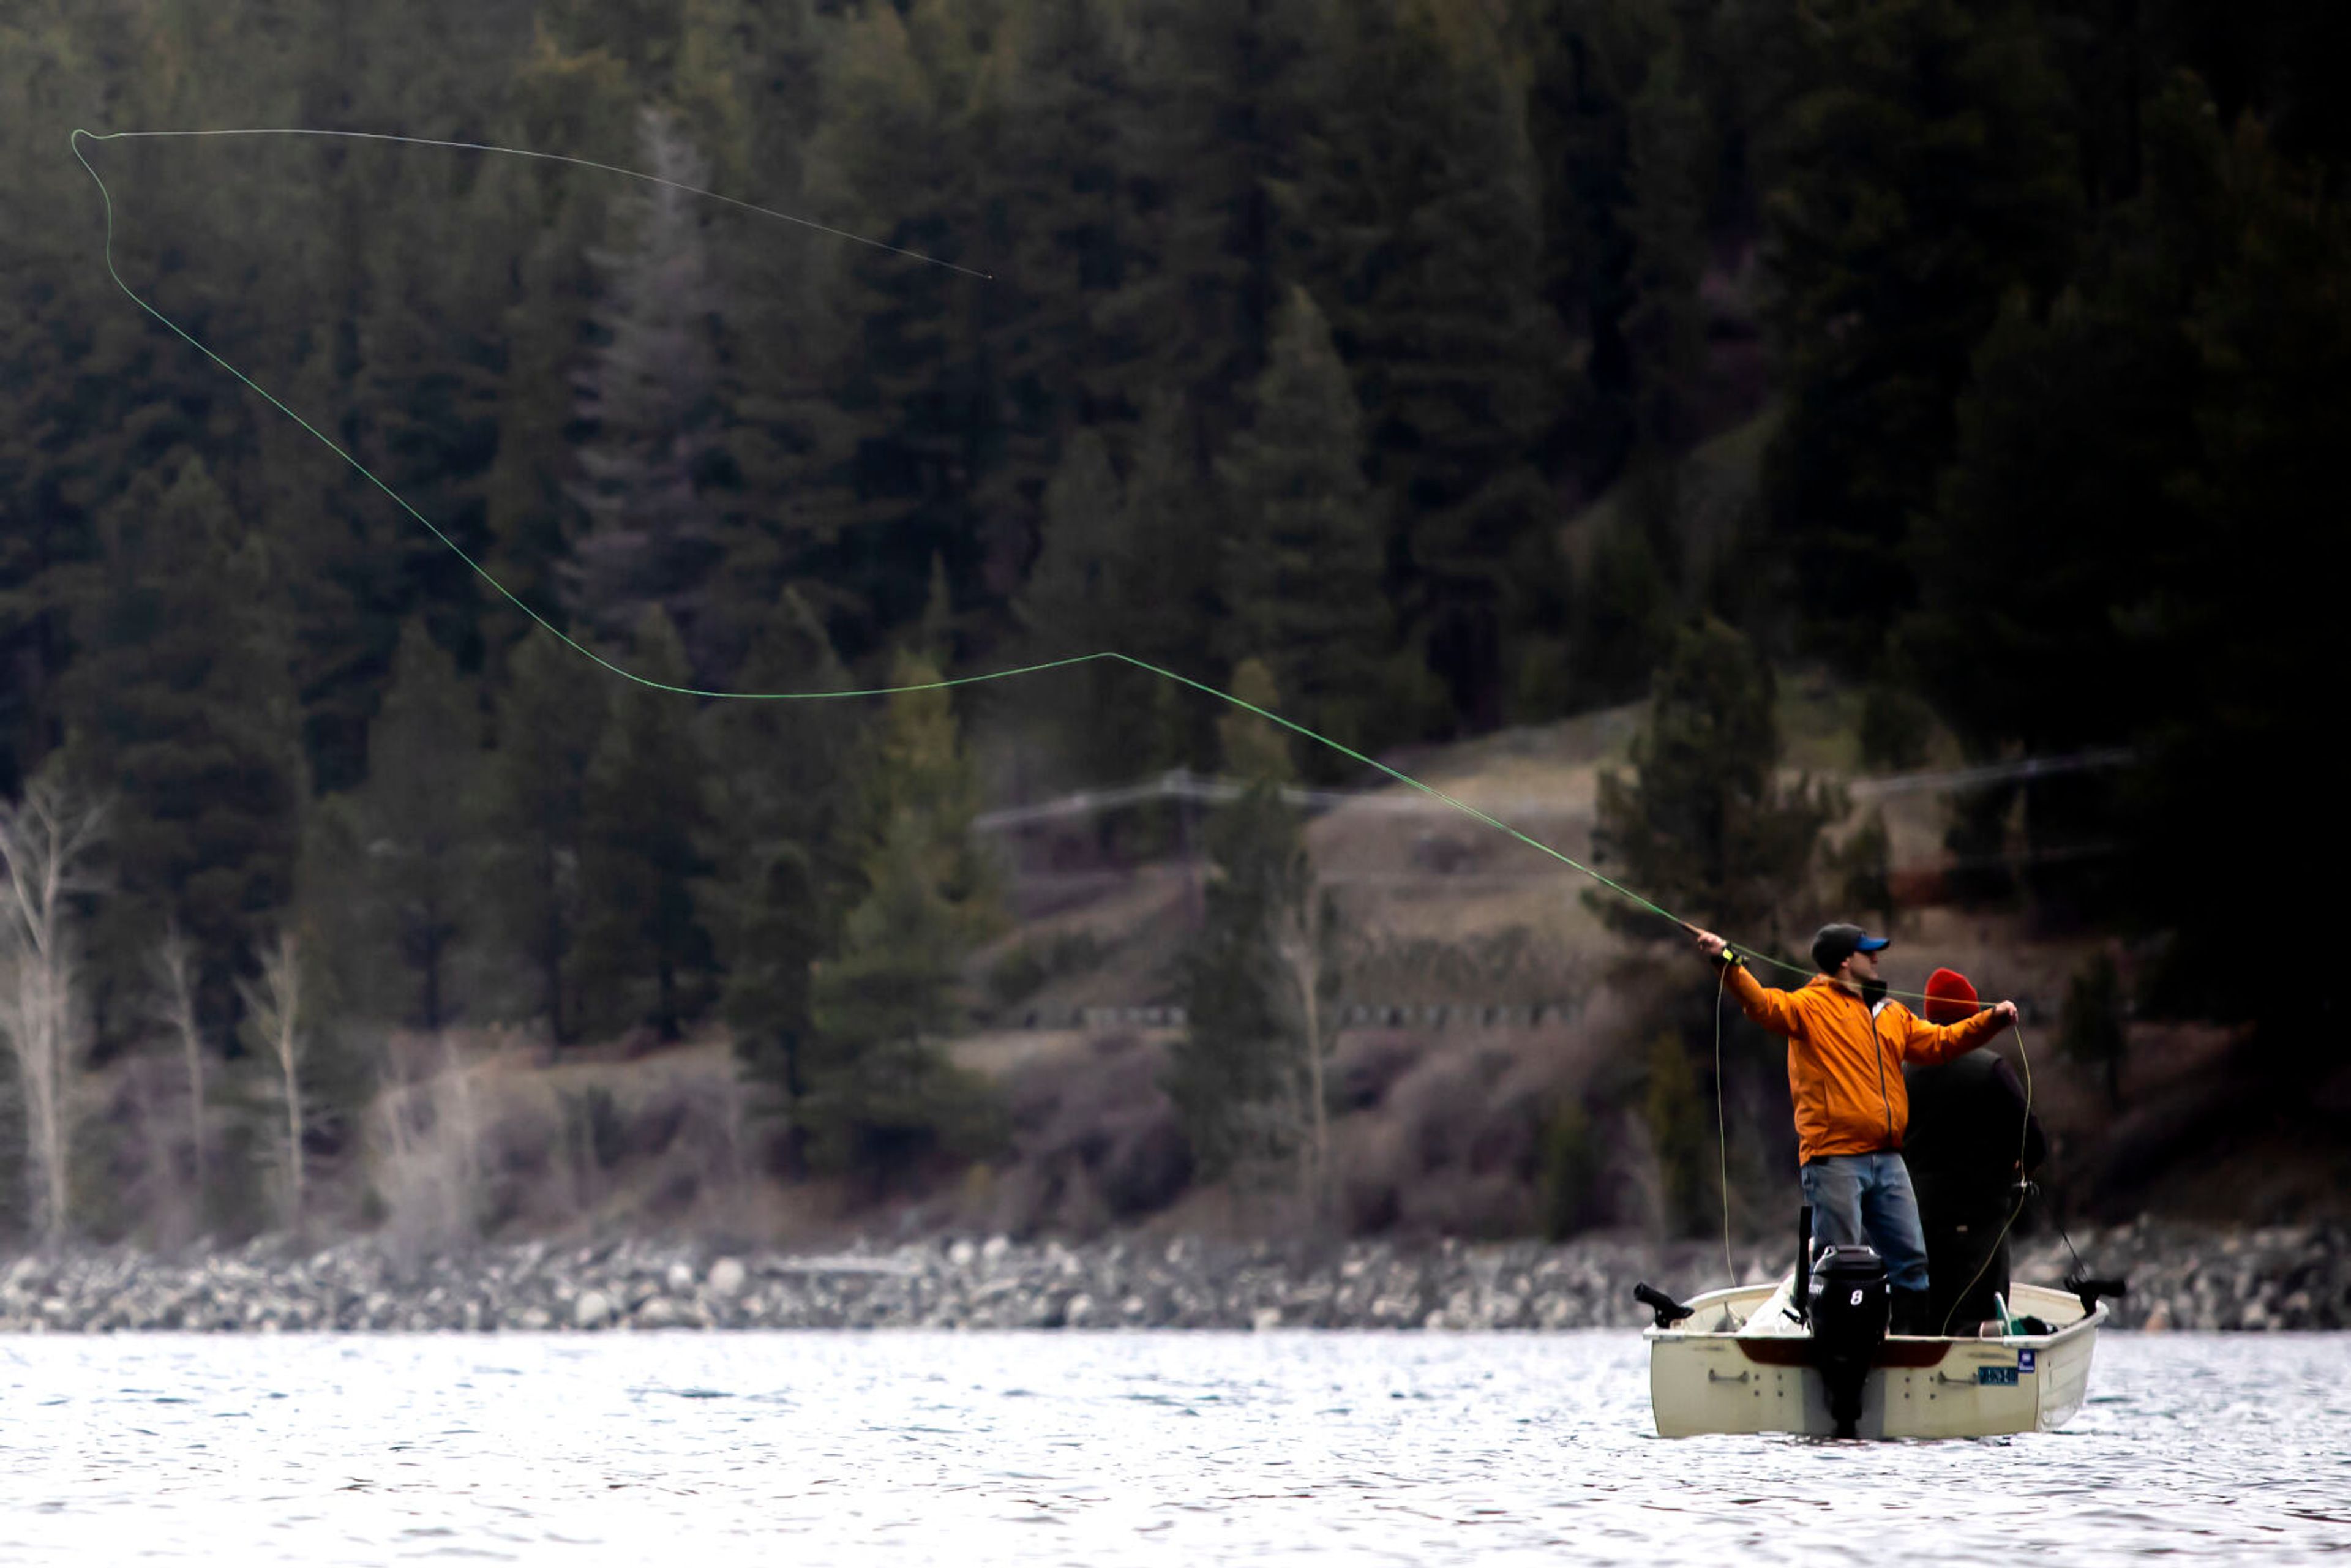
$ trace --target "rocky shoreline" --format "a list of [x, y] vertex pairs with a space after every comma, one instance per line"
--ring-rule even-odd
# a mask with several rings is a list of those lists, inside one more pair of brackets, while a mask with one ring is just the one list
[[[1279, 1329], [1554, 1330], [1637, 1326], [1646, 1316], [1629, 1292], [1644, 1278], [1684, 1297], [1721, 1281], [1719, 1249], [1592, 1237], [1565, 1243], [1248, 1245], [1133, 1238], [1079, 1245], [997, 1239], [955, 1238], [822, 1254], [721, 1251], [705, 1245], [637, 1239], [589, 1245], [496, 1244], [427, 1260], [407, 1260], [369, 1239], [308, 1252], [266, 1239], [235, 1251], [174, 1260], [125, 1249], [23, 1255], [0, 1270], [0, 1332], [594, 1331], [625, 1329]], [[2337, 1330], [2351, 1326], [2351, 1239], [2341, 1226], [2210, 1232], [2141, 1223], [2074, 1237], [2095, 1274], [2128, 1277], [2130, 1292], [2114, 1304], [2116, 1326], [2150, 1330]], [[2016, 1278], [2053, 1283], [2073, 1263], [2053, 1236], [2020, 1246]], [[1742, 1279], [1776, 1277], [1786, 1249], [1747, 1246], [1737, 1256]]]

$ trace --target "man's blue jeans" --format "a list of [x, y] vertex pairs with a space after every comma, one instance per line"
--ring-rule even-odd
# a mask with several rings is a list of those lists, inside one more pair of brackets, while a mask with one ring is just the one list
[[1876, 1154], [1819, 1156], [1803, 1164], [1799, 1174], [1802, 1189], [1813, 1212], [1813, 1233], [1815, 1246], [1866, 1244], [1874, 1247], [1885, 1261], [1891, 1289], [1924, 1291], [1929, 1287], [1927, 1251], [1917, 1201], [1900, 1154], [1882, 1151]]

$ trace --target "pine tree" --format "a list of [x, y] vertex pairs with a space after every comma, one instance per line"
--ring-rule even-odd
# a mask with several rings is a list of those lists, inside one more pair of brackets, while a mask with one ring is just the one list
[[913, 811], [900, 811], [867, 860], [868, 893], [848, 917], [841, 956], [819, 965], [814, 977], [813, 1015], [819, 1032], [798, 1117], [809, 1134], [810, 1157], [822, 1167], [858, 1172], [882, 1186], [935, 1157], [981, 1153], [991, 1123], [985, 1087], [950, 1060], [945, 1045], [963, 1018], [953, 990], [967, 940], [958, 909], [942, 892], [931, 830]]
[[1080, 425], [1130, 421], [1142, 411], [1124, 369], [1143, 352], [1140, 323], [1100, 310], [1142, 266], [1120, 125], [1127, 111], [1131, 48], [1126, 8], [1110, 0], [1028, 0], [1007, 14], [974, 95], [972, 123], [997, 281], [980, 295], [981, 334], [1002, 416], [999, 456], [978, 479], [990, 514], [1000, 527], [1015, 519], [1030, 528], [1064, 434]]
[[[1117, 611], [1118, 634], [1105, 645], [1185, 674], [1214, 668], [1219, 540], [1224, 528], [1212, 476], [1205, 467], [1196, 411], [1188, 402], [1164, 392], [1150, 398], [1139, 429], [1120, 515], [1122, 540], [1119, 569], [1108, 603]], [[1163, 678], [1129, 673], [1120, 723], [1135, 740], [1126, 776], [1132, 777], [1138, 762], [1153, 768], [1196, 764], [1213, 745], [1213, 712]]]
[[354, 801], [364, 876], [359, 893], [381, 925], [380, 938], [413, 977], [414, 990], [399, 1009], [426, 1030], [438, 1030], [462, 1009], [451, 988], [451, 958], [459, 943], [483, 933], [474, 904], [481, 884], [482, 722], [475, 693], [418, 622], [403, 630], [383, 708], [370, 732], [370, 779]]
[[[799, 498], [831, 598], [817, 604], [852, 659], [878, 651], [890, 630], [918, 614], [928, 561], [941, 552], [958, 581], [980, 577], [978, 557], [996, 548], [977, 501], [1003, 443], [994, 375], [978, 352], [978, 292], [991, 287], [943, 267], [862, 251], [843, 256], [835, 308], [855, 328], [834, 371], [831, 400], [844, 426], [837, 441], [819, 428], [818, 481]], [[982, 221], [970, 112], [981, 30], [946, 0], [920, 0], [904, 10], [875, 5], [845, 21], [836, 60], [832, 114], [810, 157], [810, 199], [883, 243], [976, 270], [989, 270], [1007, 236]]]
[[[1786, 789], [1775, 779], [1780, 755], [1772, 672], [1746, 637], [1710, 617], [1681, 631], [1657, 674], [1647, 717], [1633, 746], [1634, 779], [1608, 772], [1601, 777], [1593, 862], [1683, 917], [1756, 941], [1771, 939], [1780, 913], [1803, 893], [1821, 831], [1841, 810], [1829, 790], [1803, 782]], [[1672, 934], [1655, 915], [1595, 889], [1586, 902], [1619, 928], [1656, 936]]]
[[1472, 8], [1439, 6], [1429, 0], [1374, 0], [1349, 8], [1338, 47], [1346, 94], [1322, 124], [1315, 169], [1299, 196], [1299, 222], [1327, 237], [1310, 278], [1355, 381], [1366, 417], [1373, 480], [1393, 501], [1409, 591], [1399, 597], [1409, 635], [1446, 687], [1455, 726], [1487, 728], [1502, 716], [1506, 637], [1542, 610], [1543, 573], [1528, 570], [1530, 550], [1539, 561], [1556, 512], [1534, 460], [1562, 413], [1556, 327], [1538, 292], [1540, 210], [1523, 110], [1490, 20]]
[[[1234, 440], [1216, 466], [1229, 508], [1221, 561], [1228, 657], [1262, 659], [1304, 725], [1353, 747], [1368, 744], [1374, 733], [1391, 624], [1384, 583], [1384, 522], [1381, 507], [1362, 472], [1363, 436], [1359, 407], [1320, 309], [1303, 288], [1292, 288], [1269, 364], [1256, 387], [1254, 423]], [[1318, 749], [1317, 774], [1336, 772], [1336, 754]]]
[[[1186, 1032], [1172, 1050], [1165, 1084], [1183, 1120], [1197, 1166], [1206, 1176], [1239, 1173], [1257, 1176], [1307, 1154], [1311, 1194], [1322, 1173], [1321, 1064], [1335, 1037], [1335, 918], [1315, 885], [1297, 811], [1282, 799], [1281, 789], [1295, 775], [1287, 732], [1237, 708], [1221, 720], [1227, 770], [1248, 781], [1245, 794], [1212, 818], [1207, 833], [1213, 868], [1202, 925], [1184, 959]], [[1236, 670], [1234, 695], [1279, 712], [1280, 695], [1266, 665], [1251, 659]]]
[[[716, 703], [705, 716], [712, 769], [710, 814], [718, 871], [698, 892], [726, 977], [720, 1004], [742, 1071], [791, 1128], [786, 1164], [796, 1174], [801, 1163], [797, 1117], [809, 1087], [806, 1056], [813, 1032], [812, 969], [817, 958], [834, 948], [848, 902], [863, 890], [850, 833], [848, 777], [852, 769], [855, 714], [846, 701], [757, 702]], [[741, 674], [749, 690], [819, 691], [846, 688], [849, 679], [820, 624], [797, 593], [789, 589], [758, 633]]]
[[587, 915], [582, 884], [588, 774], [603, 729], [611, 677], [544, 633], [528, 637], [515, 649], [497, 713], [497, 747], [491, 766], [488, 819], [491, 844], [486, 868], [499, 925], [535, 978], [538, 1009], [557, 1044], [569, 1043], [581, 1022], [574, 954]]
[[[951, 1061], [945, 1046], [964, 1015], [956, 990], [963, 959], [996, 925], [993, 881], [970, 836], [977, 791], [946, 690], [904, 691], [889, 697], [866, 774], [864, 893], [846, 917], [838, 955], [815, 966], [810, 1003], [815, 1036], [803, 1054], [806, 1091], [797, 1112], [813, 1162], [831, 1168], [855, 1171], [881, 1186], [935, 1157], [978, 1154], [990, 1137], [994, 1116], [984, 1086]], [[893, 664], [892, 685], [919, 685], [937, 678], [935, 671], [909, 654]]]
[[1698, 298], [1699, 279], [1708, 258], [1707, 221], [1715, 141], [1687, 72], [1679, 36], [1669, 33], [1650, 62], [1628, 116], [1627, 207], [1621, 219], [1629, 238], [1627, 299], [1618, 321], [1627, 353], [1634, 462], [1679, 454], [1701, 437], [1695, 396], [1704, 369], [1705, 325]]
[[1927, 510], [1954, 441], [1953, 401], [2003, 298], [2018, 287], [2045, 298], [2068, 259], [2074, 206], [2059, 91], [2030, 8], [2019, 5], [1970, 5], [1956, 0], [1840, 0], [1820, 15], [1812, 90], [1795, 107], [1785, 183], [1770, 208], [1782, 291], [1780, 332], [1789, 355], [1789, 410], [1767, 460], [1767, 502], [1773, 536], [1793, 546], [1796, 593], [1822, 639], [1865, 668], [1881, 655], [1885, 630], [1911, 601], [1914, 585], [1897, 553], [1914, 517]]
[[[1958, 442], [1932, 514], [1915, 533], [1907, 558], [1919, 580], [1918, 608], [1900, 624], [1897, 648], [1910, 674], [1972, 756], [2033, 755], [2130, 744], [2199, 705], [2181, 703], [2182, 685], [2210, 666], [2208, 648], [2176, 664], [2148, 663], [2153, 648], [2124, 629], [2149, 624], [2138, 608], [2168, 600], [2180, 581], [2218, 590], [2226, 563], [2190, 564], [2211, 524], [2194, 507], [2204, 361], [2180, 316], [2184, 305], [2210, 288], [2245, 219], [2231, 188], [2244, 174], [2202, 91], [2182, 83], [2148, 108], [2146, 177], [2137, 194], [2105, 212], [2070, 284], [2044, 310], [2020, 295], [2009, 299], [1973, 360], [1970, 385], [1957, 405]], [[2111, 840], [2121, 805], [2114, 775], [2077, 774], [2033, 782], [2023, 790], [2029, 887], [2036, 898], [2087, 913], [2137, 902], [2116, 862], [2077, 852]], [[1982, 829], [1998, 846], [2012, 796], [1984, 800]]]
[[1524, 112], [1538, 176], [1541, 211], [1540, 287], [1542, 298], [1583, 361], [1581, 385], [1573, 389], [1573, 423], [1560, 459], [1590, 494], [1613, 483], [1633, 444], [1630, 402], [1632, 356], [1623, 334], [1633, 245], [1622, 221], [1629, 206], [1629, 107], [1643, 67], [1656, 47], [1642, 8], [1600, 0], [1517, 0], [1514, 34], [1529, 73]]
[[[1102, 434], [1090, 427], [1073, 434], [1044, 494], [1040, 553], [1013, 611], [1029, 641], [1029, 653], [1040, 661], [1110, 651], [1123, 651], [1114, 596], [1126, 578], [1121, 553], [1126, 547], [1123, 493]], [[1134, 762], [1132, 728], [1123, 722], [1134, 697], [1134, 671], [1108, 662], [1097, 662], [1037, 677], [1033, 689], [1020, 695], [1054, 740], [1054, 749], [1086, 783], [1110, 782], [1124, 777]]]
[[110, 786], [120, 800], [110, 848], [117, 891], [99, 909], [93, 927], [94, 991], [102, 1038], [126, 1019], [129, 998], [143, 987], [138, 966], [174, 920], [196, 949], [198, 1014], [209, 1029], [235, 1016], [231, 981], [261, 928], [291, 896], [299, 767], [282, 594], [264, 538], [243, 528], [201, 459], [186, 455], [142, 472], [99, 519], [105, 559], [78, 583], [73, 625], [79, 653], [70, 672], [68, 753], [75, 777]]
[[[131, 334], [105, 327], [108, 281], [86, 266], [87, 236], [79, 224], [9, 223], [0, 234], [0, 361], [9, 371], [0, 381], [0, 665], [10, 673], [0, 684], [0, 798], [14, 799], [55, 747], [61, 724], [59, 678], [69, 655], [69, 604], [63, 591], [74, 567], [98, 553], [89, 506], [106, 497], [122, 470], [120, 402], [155, 394], [152, 380], [116, 376], [121, 358], [146, 346]], [[67, 121], [100, 89], [97, 62], [80, 46], [72, 22], [81, 8], [45, 0], [16, 8], [0, 41], [0, 181], [24, 208], [67, 214], [89, 186], [80, 166], [42, 145], [41, 125]]]
[[1632, 476], [1597, 525], [1586, 565], [1574, 591], [1568, 647], [1572, 656], [1574, 694], [1588, 703], [1621, 702], [1641, 695], [1672, 640], [1676, 594], [1667, 556], [1672, 545], [1673, 470], [1663, 460], [1651, 460]]
[[[680, 1039], [685, 1017], [704, 1003], [716, 959], [695, 901], [695, 883], [711, 869], [701, 849], [710, 841], [702, 793], [705, 773], [689, 699], [631, 681], [618, 689], [586, 776], [582, 804], [580, 879], [583, 916], [576, 957], [583, 981], [608, 1017], [649, 1022], [664, 1041]], [[632, 671], [647, 679], [680, 685], [689, 677], [684, 648], [667, 617], [656, 607], [647, 611], [634, 639]]]
[[1119, 401], [1140, 409], [1150, 387], [1178, 389], [1194, 401], [1210, 444], [1222, 444], [1247, 413], [1243, 391], [1269, 359], [1286, 276], [1303, 257], [1303, 246], [1283, 214], [1283, 195], [1305, 172], [1307, 127], [1330, 76], [1315, 68], [1322, 13], [1315, 0], [1146, 0], [1130, 10], [1134, 41], [1126, 110], [1115, 120], [1123, 231], [1132, 236], [1121, 285], [1095, 310], [1133, 358], [1113, 373], [1129, 388]]
[[[567, 573], [570, 605], [597, 635], [616, 636], [637, 628], [648, 606], [659, 606], [684, 640], [691, 669], [706, 679], [716, 664], [700, 634], [720, 548], [704, 490], [716, 442], [718, 370], [711, 324], [716, 307], [704, 233], [709, 203], [668, 186], [636, 185], [617, 207], [626, 241], [596, 257], [608, 274], [608, 298], [594, 317], [606, 340], [580, 380], [580, 415], [593, 430], [577, 450], [583, 478], [571, 493], [586, 519]], [[710, 170], [672, 119], [647, 110], [642, 121], [642, 154], [647, 172], [681, 185], [706, 186]]]
[[[1123, 486], [1113, 470], [1109, 444], [1092, 429], [1074, 435], [1046, 496], [1044, 533], [1039, 561], [1015, 610], [1040, 660], [1112, 651], [1183, 672], [1207, 668], [1213, 561], [1204, 545], [1212, 528], [1203, 505], [1192, 430], [1186, 409], [1174, 399], [1158, 399], [1140, 430], [1133, 473]], [[1180, 699], [1167, 684], [1113, 662], [1101, 662], [1044, 678], [1034, 699], [1085, 782], [1119, 781], [1192, 760], [1199, 752], [1203, 710]]]
[[[558, 615], [565, 601], [569, 540], [580, 519], [568, 491], [580, 480], [571, 440], [578, 394], [572, 383], [581, 368], [579, 349], [606, 277], [590, 255], [608, 229], [607, 209], [621, 191], [611, 176], [494, 158], [480, 172], [485, 193], [503, 197], [521, 233], [507, 252], [510, 282], [499, 324], [496, 448], [482, 486], [492, 574], [541, 614]], [[513, 67], [499, 139], [517, 147], [563, 149], [575, 155], [628, 167], [640, 154], [642, 99], [621, 59], [577, 37], [561, 18], [534, 30], [531, 51]], [[538, 634], [527, 622], [506, 617], [495, 629], [500, 643], [526, 641]]]
[[978, 805], [977, 779], [956, 715], [952, 691], [937, 685], [939, 671], [918, 656], [901, 653], [891, 666], [891, 686], [924, 688], [898, 691], [889, 697], [864, 768], [862, 815], [868, 856], [902, 831], [900, 818], [909, 819], [926, 838], [927, 864], [938, 894], [956, 910], [967, 936], [974, 941], [988, 934], [998, 918], [995, 870], [970, 833]]

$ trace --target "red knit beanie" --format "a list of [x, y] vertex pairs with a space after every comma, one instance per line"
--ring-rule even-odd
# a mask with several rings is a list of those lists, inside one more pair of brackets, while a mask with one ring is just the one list
[[1968, 979], [1957, 971], [1944, 967], [1934, 970], [1926, 986], [1925, 1016], [1929, 1023], [1944, 1025], [1963, 1021], [1978, 1010], [1978, 994]]

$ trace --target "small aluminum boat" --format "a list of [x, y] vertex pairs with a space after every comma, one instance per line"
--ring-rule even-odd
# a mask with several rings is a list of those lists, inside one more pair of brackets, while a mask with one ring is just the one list
[[[1845, 1435], [1867, 1438], [1978, 1437], [2053, 1429], [2070, 1418], [2085, 1401], [2097, 1329], [2109, 1311], [2095, 1294], [2018, 1283], [2010, 1310], [2036, 1331], [1988, 1337], [1884, 1335], [1881, 1307], [1876, 1334], [1865, 1334], [1847, 1352], [1847, 1387], [1857, 1383], [1858, 1404]], [[1836, 1358], [1826, 1332], [1820, 1340], [1793, 1310], [1804, 1291], [1793, 1271], [1776, 1286], [1754, 1285], [1705, 1292], [1682, 1307], [1644, 1286], [1641, 1299], [1656, 1308], [1659, 1324], [1644, 1332], [1650, 1345], [1653, 1412], [1659, 1436], [1782, 1432], [1825, 1437], [1840, 1435], [1829, 1401]]]

